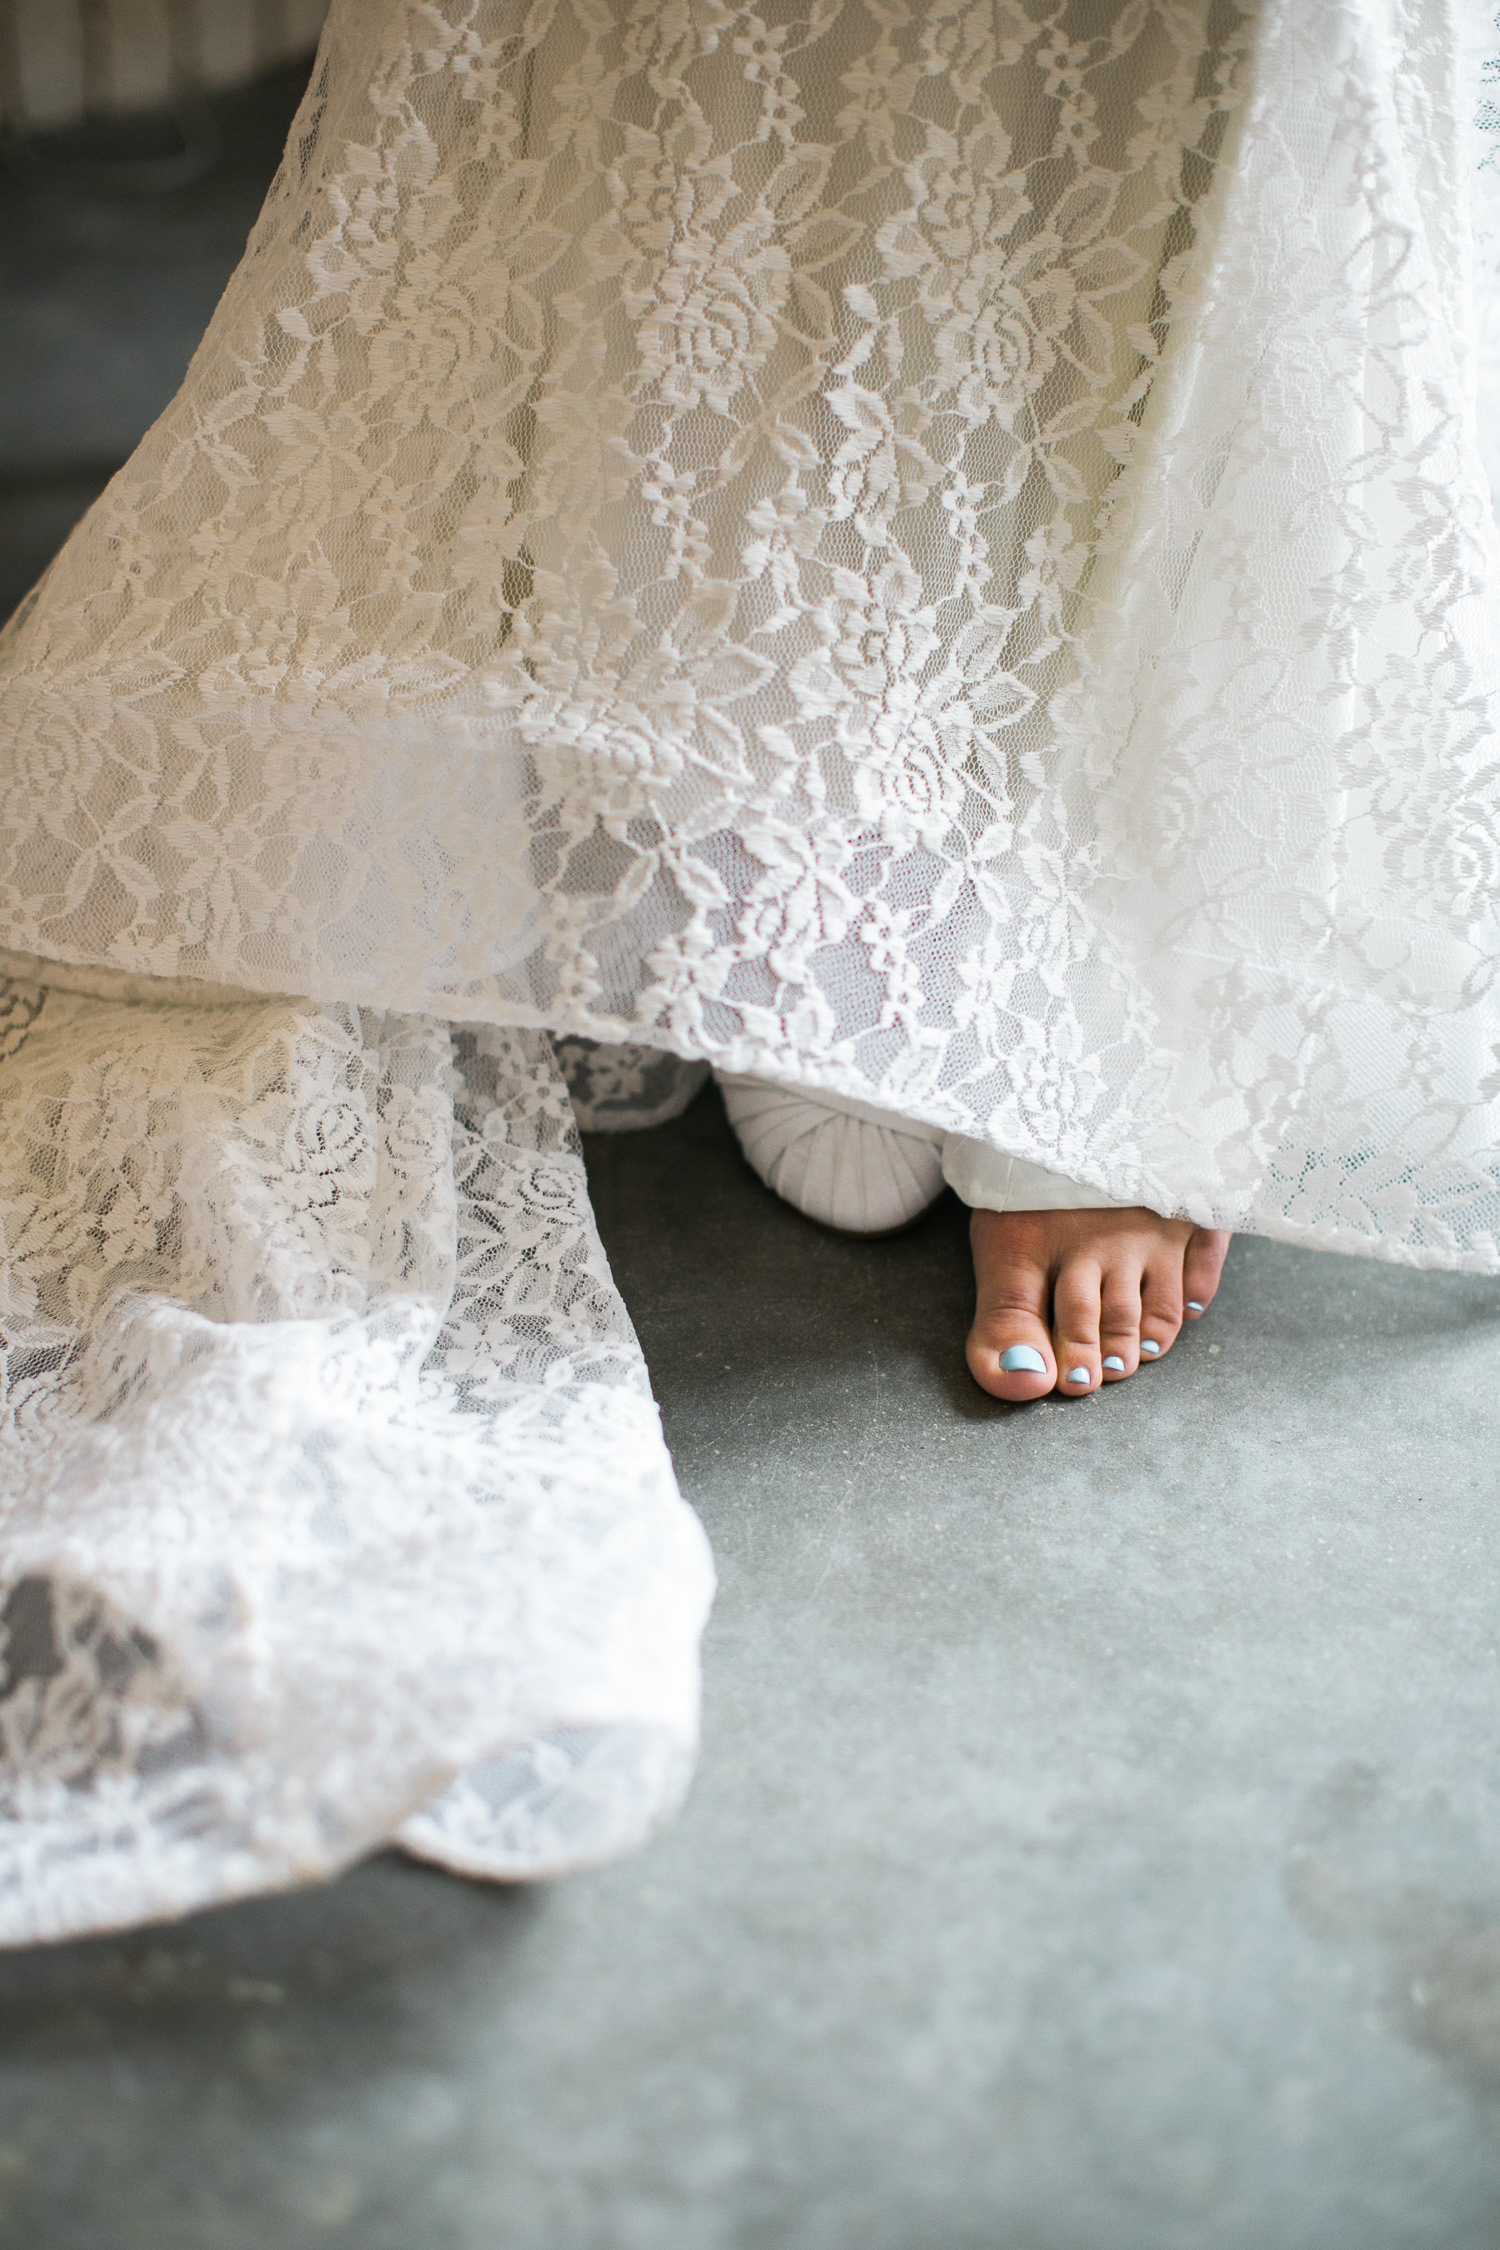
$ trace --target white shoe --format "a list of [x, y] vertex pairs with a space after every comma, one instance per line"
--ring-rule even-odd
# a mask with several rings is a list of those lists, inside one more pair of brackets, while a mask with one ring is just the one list
[[730, 1123], [750, 1165], [770, 1188], [810, 1218], [839, 1231], [867, 1235], [890, 1233], [913, 1223], [943, 1191], [942, 1130], [911, 1123], [856, 1101], [791, 1089], [754, 1078], [716, 1074]]

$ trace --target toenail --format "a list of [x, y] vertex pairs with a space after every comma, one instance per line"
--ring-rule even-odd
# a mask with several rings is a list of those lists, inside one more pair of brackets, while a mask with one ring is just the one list
[[1107, 1370], [1123, 1373], [1125, 1364], [1122, 1357], [1116, 1355], [1111, 1355], [1104, 1358], [1102, 1365]]
[[1007, 1348], [1000, 1357], [1000, 1368], [1006, 1372], [1046, 1372], [1046, 1364], [1041, 1354], [1033, 1347], [1022, 1344]]
[[1070, 1371], [1067, 1379], [1071, 1383], [1087, 1383], [1090, 1379], [1088, 1368], [1079, 1367]]
[[1140, 1345], [1140, 1349], [1143, 1354], [1154, 1357], [1159, 1354], [1161, 1347], [1159, 1343], [1148, 1339], [1143, 1339]]
[[1206, 1309], [1202, 1302], [1194, 1300], [1186, 1300], [1186, 1309], [1192, 1312], [1201, 1313]]

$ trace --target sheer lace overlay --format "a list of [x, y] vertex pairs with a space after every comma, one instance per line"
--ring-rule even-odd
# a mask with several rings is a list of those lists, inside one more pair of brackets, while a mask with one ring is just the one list
[[50, 957], [636, 1041], [876, 1102], [1165, 1210], [1403, 1259], [1495, 1264], [1494, 537], [1475, 444], [1467, 89], [1447, 0], [1063, 0], [676, 0], [364, 0], [335, 9], [320, 69], [268, 208], [181, 395], [69, 545], [10, 638], [0, 724], [0, 893], [10, 943]]
[[269, 204], [182, 390], [11, 625], [0, 657], [0, 1174], [9, 1366], [4, 1562], [9, 1928], [75, 1927], [337, 1863], [383, 1832], [491, 1873], [565, 1865], [637, 1834], [682, 1784], [706, 1572], [594, 1234], [547, 1033], [558, 1032], [593, 1123], [666, 1112], [693, 1084], [650, 1053], [831, 1093], [982, 1144], [1130, 1203], [1390, 1259], [1500, 1271], [1497, 543], [1475, 428], [1492, 349], [1476, 315], [1474, 78], [1483, 27], [1443, 0], [339, 0]]
[[684, 1112], [708, 1080], [709, 1066], [638, 1044], [603, 1044], [587, 1038], [566, 1037], [555, 1044], [580, 1130], [595, 1133], [642, 1130], [668, 1121]]
[[162, 1006], [10, 986], [11, 1051], [0, 1068], [0, 1216], [5, 1232], [5, 1599], [0, 1632], [0, 1938], [43, 1935], [183, 1909], [204, 1899], [330, 1871], [398, 1828], [425, 1854], [495, 1875], [539, 1875], [623, 1848], [672, 1808], [686, 1780], [696, 1731], [696, 1644], [710, 1584], [703, 1536], [676, 1492], [638, 1349], [593, 1232], [571, 1113], [545, 1038], [294, 1002]]

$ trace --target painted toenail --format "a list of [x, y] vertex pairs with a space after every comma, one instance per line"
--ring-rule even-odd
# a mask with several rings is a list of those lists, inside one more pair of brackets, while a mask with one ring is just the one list
[[1186, 1303], [1186, 1309], [1192, 1312], [1201, 1313], [1206, 1309], [1203, 1303], [1195, 1300], [1188, 1300]]
[[1007, 1348], [1002, 1354], [1000, 1360], [1001, 1369], [1006, 1372], [1046, 1372], [1046, 1364], [1042, 1356], [1035, 1348], [1023, 1344]]
[[1067, 1379], [1071, 1383], [1087, 1383], [1090, 1379], [1088, 1369], [1080, 1367], [1070, 1371]]
[[1140, 1346], [1141, 1353], [1153, 1357], [1159, 1354], [1161, 1347], [1157, 1342], [1147, 1339], [1143, 1339]]
[[1111, 1355], [1104, 1358], [1102, 1365], [1107, 1370], [1123, 1373], [1125, 1364], [1122, 1357], [1115, 1355]]

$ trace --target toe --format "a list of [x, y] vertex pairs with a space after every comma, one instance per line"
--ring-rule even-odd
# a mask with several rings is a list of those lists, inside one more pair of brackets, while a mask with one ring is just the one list
[[1211, 1303], [1218, 1287], [1231, 1238], [1227, 1232], [1195, 1229], [1188, 1241], [1183, 1268], [1184, 1314], [1189, 1321], [1200, 1318]]
[[1107, 1263], [1102, 1278], [1100, 1324], [1101, 1371], [1104, 1382], [1119, 1381], [1136, 1372], [1140, 1356], [1142, 1310], [1142, 1268], [1139, 1256], [1124, 1255]]
[[976, 1310], [966, 1349], [967, 1363], [977, 1383], [993, 1396], [1016, 1404], [1050, 1393], [1057, 1383], [1057, 1370], [1045, 1317], [1050, 1293], [1050, 1272], [1023, 1214], [1008, 1216], [976, 1209], [970, 1225], [976, 1284]]
[[1148, 1264], [1141, 1283], [1140, 1348], [1142, 1359], [1153, 1359], [1164, 1355], [1174, 1342], [1182, 1324], [1184, 1305], [1182, 1253], [1178, 1243], [1169, 1241], [1159, 1249]]
[[1101, 1272], [1097, 1260], [1086, 1256], [1066, 1260], [1055, 1277], [1053, 1288], [1053, 1351], [1060, 1372], [1057, 1389], [1067, 1396], [1088, 1396], [1099, 1387], [1102, 1377], [1102, 1355], [1100, 1338]]

